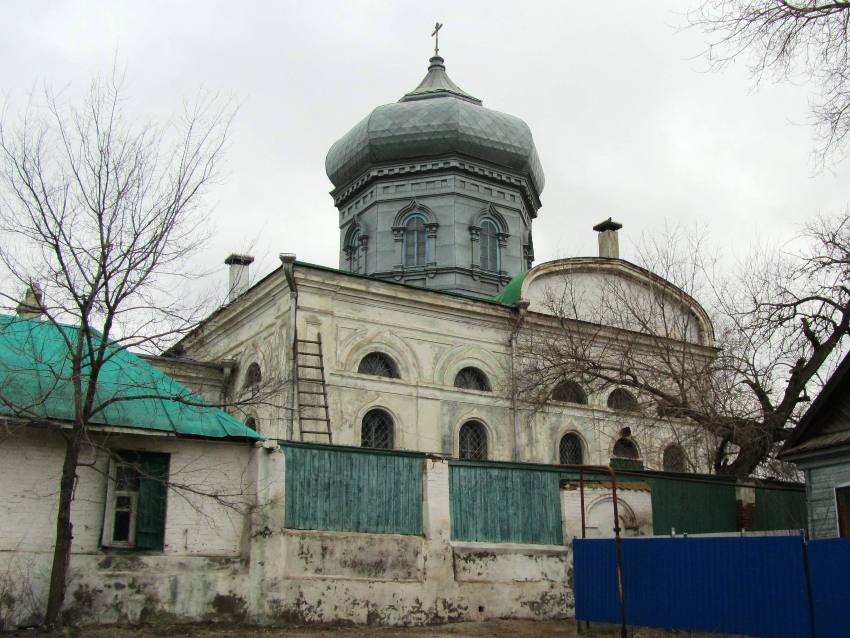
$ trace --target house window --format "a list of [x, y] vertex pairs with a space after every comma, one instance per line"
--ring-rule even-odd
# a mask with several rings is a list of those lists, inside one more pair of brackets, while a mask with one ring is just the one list
[[369, 448], [390, 449], [394, 448], [394, 436], [393, 419], [386, 411], [379, 409], [373, 409], [365, 414], [362, 421], [361, 438], [361, 446]]
[[664, 471], [673, 472], [687, 472], [687, 459], [683, 450], [679, 445], [671, 444], [664, 449], [662, 457], [662, 467]]
[[850, 537], [850, 486], [836, 487], [836, 512], [838, 524], [839, 537]]
[[584, 405], [587, 405], [587, 395], [579, 384], [571, 380], [563, 380], [557, 384], [553, 390], [552, 395], [553, 400]]
[[465, 389], [491, 392], [491, 387], [488, 379], [484, 372], [477, 368], [473, 367], [465, 367], [458, 372], [454, 381], [454, 386], [458, 388]]
[[164, 545], [167, 485], [169, 464], [169, 454], [138, 452], [119, 452], [110, 462], [102, 542], [104, 546], [111, 547], [162, 550]]
[[607, 406], [612, 409], [622, 411], [636, 411], [638, 408], [638, 404], [636, 399], [632, 393], [627, 390], [621, 388], [617, 388], [610, 393], [607, 400]]
[[414, 267], [425, 266], [427, 255], [427, 241], [425, 220], [420, 214], [416, 214], [409, 217], [404, 225], [404, 263], [405, 267]]
[[358, 229], [351, 233], [348, 244], [347, 249], [349, 265], [349, 271], [353, 273], [362, 273], [362, 258], [360, 246], [361, 235]]
[[477, 421], [468, 421], [461, 426], [459, 434], [459, 456], [461, 459], [480, 460], [487, 460], [487, 435], [486, 430], [483, 424]]
[[374, 352], [366, 355], [361, 361], [358, 367], [358, 373], [391, 378], [400, 378], [398, 367], [392, 358], [383, 353], [378, 352]]
[[580, 437], [574, 433], [567, 433], [561, 438], [559, 448], [559, 460], [560, 464], [569, 465], [577, 465], [583, 463], [583, 446]]
[[486, 219], [481, 222], [480, 233], [480, 268], [486, 271], [499, 272], [499, 257], [498, 228], [492, 220]]
[[246, 426], [252, 429], [256, 432], [259, 432], [257, 420], [254, 416], [250, 416], [246, 419], [245, 424]]

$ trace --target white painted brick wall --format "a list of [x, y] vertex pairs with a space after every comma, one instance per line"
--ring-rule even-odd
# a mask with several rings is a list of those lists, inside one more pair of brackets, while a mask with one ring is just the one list
[[[111, 448], [171, 453], [171, 480], [190, 489], [169, 489], [167, 501], [165, 554], [181, 555], [238, 556], [242, 551], [246, 519], [241, 513], [254, 499], [247, 472], [251, 450], [248, 444], [182, 440], [168, 438], [112, 435], [107, 443]], [[58, 496], [59, 477], [64, 451], [57, 433], [30, 430], [17, 432], [0, 440], [0, 551], [52, 552]], [[107, 454], [89, 449], [84, 450], [81, 461], [94, 463], [94, 467], [81, 467], [72, 510], [74, 529], [74, 553], [98, 552], [102, 530], [106, 484]], [[227, 505], [217, 501], [209, 495], [218, 495]], [[191, 493], [192, 488], [204, 494]]]

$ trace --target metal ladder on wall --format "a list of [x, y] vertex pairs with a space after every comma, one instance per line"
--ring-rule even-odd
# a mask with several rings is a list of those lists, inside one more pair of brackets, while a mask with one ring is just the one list
[[302, 441], [305, 434], [326, 436], [328, 444], [332, 443], [332, 437], [324, 369], [321, 334], [317, 334], [317, 338], [313, 340], [305, 339], [296, 339], [295, 356], [296, 361], [297, 405], [299, 425]]

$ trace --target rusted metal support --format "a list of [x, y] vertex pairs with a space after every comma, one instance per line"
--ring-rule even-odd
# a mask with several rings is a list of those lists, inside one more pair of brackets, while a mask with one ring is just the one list
[[584, 507], [584, 470], [607, 472], [611, 480], [612, 496], [614, 520], [615, 548], [618, 582], [618, 597], [620, 616], [620, 638], [627, 638], [627, 631], [625, 607], [623, 562], [622, 553], [622, 540], [620, 534], [619, 515], [616, 472], [610, 466], [592, 465], [560, 465], [560, 467], [579, 471], [582, 526], [582, 538], [586, 538], [586, 525]]

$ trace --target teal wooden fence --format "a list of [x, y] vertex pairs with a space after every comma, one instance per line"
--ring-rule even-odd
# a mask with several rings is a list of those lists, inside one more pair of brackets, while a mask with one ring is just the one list
[[560, 472], [554, 470], [488, 462], [451, 461], [449, 467], [451, 523], [452, 540], [495, 542], [508, 542], [534, 544], [561, 544], [563, 540], [559, 491]]
[[424, 455], [412, 453], [380, 451], [355, 448], [286, 442], [282, 444], [285, 456], [285, 527], [295, 529], [406, 534], [417, 535], [423, 532], [422, 522]]
[[802, 486], [797, 489], [776, 487], [756, 487], [756, 530], [761, 531], [796, 529], [807, 529], [807, 512], [805, 496], [805, 492]]

